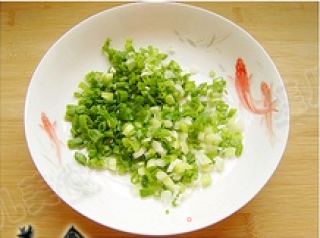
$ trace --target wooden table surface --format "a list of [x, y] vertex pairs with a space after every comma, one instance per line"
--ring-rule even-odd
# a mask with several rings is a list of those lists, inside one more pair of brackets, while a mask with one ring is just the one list
[[[187, 3], [211, 10], [237, 23], [255, 37], [267, 51], [276, 64], [285, 83], [290, 105], [290, 133], [286, 150], [279, 166], [271, 179], [256, 197], [236, 213], [213, 226], [177, 237], [251, 238], [317, 238], [318, 216], [318, 113], [318, 11], [318, 3], [302, 3], [278, 2], [260, 3], [203, 2], [205, 3]], [[95, 238], [102, 237], [134, 237], [134, 236], [101, 226], [77, 213], [56, 196], [46, 184], [35, 168], [25, 142], [23, 122], [25, 94], [32, 75], [37, 65], [50, 46], [71, 27], [90, 16], [103, 10], [123, 3], [100, 2], [96, 3], [46, 3], [1, 3], [1, 138], [1, 173], [0, 204], [1, 219], [0, 224], [1, 238], [17, 237], [19, 227], [31, 224], [35, 231], [35, 238], [63, 237], [67, 230], [72, 224], [87, 237]]]

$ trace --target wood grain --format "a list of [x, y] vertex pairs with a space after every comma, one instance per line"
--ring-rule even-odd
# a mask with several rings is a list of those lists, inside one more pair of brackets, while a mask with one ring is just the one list
[[[318, 93], [318, 3], [298, 2], [292, 3], [288, 2], [282, 3], [275, 2], [261, 3], [219, 2], [187, 3], [198, 6], [222, 15], [238, 24], [255, 37], [267, 51], [277, 66], [286, 86], [290, 104], [290, 134], [287, 147], [280, 165], [268, 183], [254, 199], [233, 215], [217, 224], [195, 232], [181, 235], [176, 237], [262, 238], [318, 238], [317, 228], [318, 222]], [[30, 157], [25, 141], [23, 124], [24, 102], [28, 84], [37, 65], [50, 46], [63, 34], [77, 23], [98, 12], [123, 3], [102, 2], [98, 3], [55, 3], [46, 2], [42, 3], [1, 3], [1, 115], [0, 140], [1, 144], [0, 233], [1, 238], [16, 237], [19, 226], [32, 224], [36, 231], [35, 237], [61, 237], [72, 223], [87, 237], [134, 237], [133, 235], [123, 233], [104, 227], [85, 218], [69, 207], [55, 195], [39, 175]]]

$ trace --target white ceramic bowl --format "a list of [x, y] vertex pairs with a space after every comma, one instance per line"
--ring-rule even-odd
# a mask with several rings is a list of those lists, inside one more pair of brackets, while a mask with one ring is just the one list
[[[281, 160], [287, 141], [289, 126], [288, 100], [282, 80], [274, 64], [264, 49], [248, 33], [232, 22], [212, 12], [187, 5], [172, 3], [133, 3], [107, 10], [93, 16], [80, 23], [65, 34], [53, 45], [42, 59], [34, 73], [28, 90], [25, 107], [25, 127], [27, 143], [34, 163], [44, 179], [57, 195], [78, 212], [91, 219], [106, 226], [126, 232], [148, 235], [165, 235], [189, 232], [212, 225], [234, 213], [252, 199], [268, 181]], [[239, 109], [239, 114], [245, 125], [245, 145], [241, 158], [228, 162], [225, 171], [221, 174], [213, 174], [213, 185], [205, 189], [198, 189], [177, 208], [170, 208], [170, 213], [166, 214], [165, 209], [160, 202], [153, 199], [143, 199], [133, 196], [128, 176], [115, 175], [108, 172], [97, 172], [77, 164], [73, 158], [73, 152], [66, 147], [66, 142], [70, 135], [69, 130], [70, 126], [64, 119], [66, 104], [74, 102], [73, 94], [86, 73], [92, 70], [103, 71], [109, 67], [108, 62], [100, 50], [107, 37], [112, 38], [112, 47], [123, 48], [125, 39], [132, 38], [135, 46], [143, 46], [154, 45], [166, 53], [171, 46], [176, 53], [169, 56], [176, 60], [184, 67], [191, 70], [197, 69], [198, 73], [194, 76], [194, 80], [209, 79], [208, 72], [212, 69], [219, 75], [226, 78], [230, 102]], [[271, 86], [273, 99], [277, 99], [276, 107], [279, 111], [272, 113], [272, 124], [276, 139], [272, 142], [262, 115], [255, 114], [248, 111], [241, 105], [236, 91], [234, 78], [236, 61], [240, 56], [245, 63], [249, 74], [254, 75], [249, 81], [253, 97], [262, 98], [260, 87], [262, 80]]]

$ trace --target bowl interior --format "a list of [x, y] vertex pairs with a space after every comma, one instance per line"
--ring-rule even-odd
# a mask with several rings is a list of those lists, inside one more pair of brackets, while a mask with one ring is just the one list
[[[58, 196], [80, 213], [97, 222], [116, 229], [133, 233], [155, 235], [178, 234], [202, 228], [215, 223], [235, 212], [255, 196], [268, 180], [276, 168], [282, 156], [287, 140], [289, 125], [288, 101], [282, 80], [274, 64], [263, 48], [245, 31], [230, 21], [212, 12], [182, 4], [164, 3], [137, 3], [122, 6], [102, 12], [82, 22], [69, 31], [54, 44], [41, 61], [32, 78], [26, 99], [25, 116], [25, 127], [27, 141], [34, 163], [45, 180]], [[78, 165], [73, 158], [73, 152], [67, 149], [66, 142], [70, 136], [70, 125], [63, 120], [67, 103], [75, 102], [73, 94], [77, 89], [77, 85], [89, 71], [105, 71], [110, 65], [100, 49], [108, 36], [112, 39], [112, 46], [122, 49], [126, 38], [132, 38], [135, 47], [152, 45], [167, 53], [171, 48], [176, 52], [169, 57], [178, 61], [184, 68], [199, 71], [193, 78], [198, 82], [209, 80], [209, 71], [212, 69], [227, 80], [228, 98], [230, 104], [239, 109], [239, 115], [244, 121], [245, 146], [241, 158], [229, 161], [223, 173], [213, 175], [213, 185], [205, 189], [197, 189], [176, 208], [169, 208], [170, 212], [166, 214], [165, 209], [160, 202], [153, 199], [142, 199], [132, 194], [129, 176], [119, 176], [106, 171], [95, 171]], [[246, 64], [248, 71], [252, 76], [250, 80], [252, 95], [256, 98], [261, 98], [260, 83], [264, 81], [272, 85], [272, 91], [278, 112], [273, 114], [272, 121], [276, 139], [274, 143], [270, 143], [270, 138], [263, 115], [255, 115], [245, 110], [240, 104], [235, 87], [235, 65], [238, 57], [242, 58]], [[54, 146], [41, 126], [41, 116], [44, 112], [56, 130], [61, 146], [61, 164], [59, 161]]]

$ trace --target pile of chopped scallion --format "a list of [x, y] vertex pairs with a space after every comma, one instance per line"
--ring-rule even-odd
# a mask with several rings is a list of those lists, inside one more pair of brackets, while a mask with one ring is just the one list
[[236, 110], [225, 103], [224, 98], [226, 81], [222, 77], [215, 78], [211, 71], [210, 75], [213, 80], [209, 83], [203, 83], [197, 86], [191, 78], [191, 74], [184, 71], [176, 61], [167, 59], [168, 55], [151, 46], [144, 48], [135, 49], [130, 39], [126, 40], [124, 50], [118, 50], [110, 47], [111, 40], [107, 39], [102, 49], [108, 57], [112, 66], [105, 72], [89, 72], [79, 86], [80, 91], [74, 93], [77, 103], [67, 105], [65, 119], [72, 124], [71, 133], [73, 138], [68, 141], [68, 148], [76, 150], [75, 158], [80, 164], [93, 168], [107, 168], [120, 174], [130, 173], [131, 180], [141, 197], [153, 196], [165, 202], [171, 202], [174, 206], [178, 204], [186, 189], [191, 189], [200, 184], [205, 187], [212, 183], [210, 172], [215, 171], [223, 171], [224, 158], [232, 158], [241, 156], [243, 145], [242, 129], [235, 118]]

